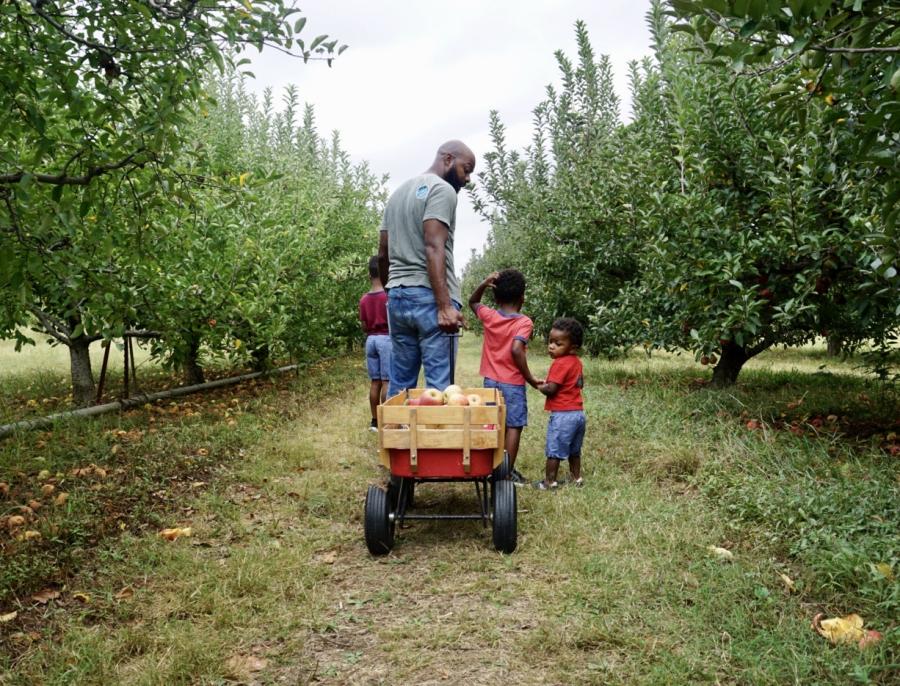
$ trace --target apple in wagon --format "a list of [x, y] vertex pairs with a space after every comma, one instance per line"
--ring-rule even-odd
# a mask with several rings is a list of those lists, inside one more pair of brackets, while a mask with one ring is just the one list
[[426, 388], [419, 398], [419, 406], [425, 406], [444, 405], [444, 397], [441, 392], [434, 388]]
[[484, 404], [483, 398], [478, 394], [473, 393], [466, 396], [468, 400], [468, 404], [471, 406], [483, 406]]
[[459, 394], [463, 394], [463, 390], [460, 386], [455, 384], [451, 384], [444, 389], [443, 394], [443, 399], [445, 403], [449, 404], [449, 398], [453, 395]]
[[467, 396], [461, 393], [456, 393], [449, 396], [447, 400], [447, 405], [454, 406], [469, 406], [469, 400]]

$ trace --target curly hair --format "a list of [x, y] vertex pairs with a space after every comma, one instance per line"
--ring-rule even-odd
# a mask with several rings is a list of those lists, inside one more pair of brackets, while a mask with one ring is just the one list
[[551, 328], [566, 333], [573, 345], [580, 348], [583, 342], [583, 327], [575, 318], [557, 318], [553, 323]]
[[519, 271], [511, 268], [500, 271], [499, 275], [494, 284], [493, 291], [494, 300], [499, 304], [503, 304], [514, 303], [523, 298], [526, 285], [524, 275]]

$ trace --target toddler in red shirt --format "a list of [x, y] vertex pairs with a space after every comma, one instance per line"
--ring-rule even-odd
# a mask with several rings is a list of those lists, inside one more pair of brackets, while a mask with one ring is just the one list
[[581, 453], [586, 423], [583, 407], [582, 389], [583, 385], [583, 366], [577, 354], [583, 342], [583, 328], [577, 320], [569, 318], [561, 318], [554, 321], [549, 335], [548, 352], [553, 360], [545, 382], [538, 386], [538, 390], [546, 396], [545, 409], [551, 412], [548, 426], [545, 452], [546, 458], [545, 478], [534, 483], [534, 487], [540, 490], [550, 490], [558, 487], [557, 474], [561, 461], [568, 460], [571, 482], [574, 486], [582, 486], [581, 467]]
[[[484, 334], [480, 371], [486, 388], [498, 388], [503, 395], [506, 408], [505, 448], [510, 460], [511, 479], [515, 485], [525, 485], [529, 481], [514, 468], [522, 431], [527, 424], [526, 383], [536, 388], [542, 382], [530, 372], [527, 360], [527, 345], [533, 330], [532, 320], [521, 312], [524, 301], [525, 279], [520, 271], [513, 269], [506, 269], [491, 274], [478, 286], [469, 299], [469, 304], [476, 316], [482, 321]], [[480, 302], [486, 288], [492, 288], [497, 310], [490, 308]]]

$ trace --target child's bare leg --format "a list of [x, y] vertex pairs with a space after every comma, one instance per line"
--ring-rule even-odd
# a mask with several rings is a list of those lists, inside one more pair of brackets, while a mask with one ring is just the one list
[[377, 406], [381, 397], [382, 380], [372, 380], [370, 385], [369, 398], [371, 414], [373, 419], [377, 418]]
[[517, 455], [519, 449], [522, 427], [506, 427], [505, 447], [510, 459], [510, 468], [514, 467]]
[[387, 397], [389, 383], [389, 379], [382, 379], [380, 383], [380, 400], [382, 404], [386, 401]]
[[545, 472], [545, 480], [548, 486], [557, 481], [557, 477], [560, 460], [555, 458], [547, 458]]
[[571, 479], [575, 481], [581, 478], [581, 455], [572, 455], [569, 459], [569, 467]]

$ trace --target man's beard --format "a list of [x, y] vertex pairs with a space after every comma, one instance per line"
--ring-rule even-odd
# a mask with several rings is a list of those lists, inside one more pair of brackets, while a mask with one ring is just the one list
[[455, 165], [445, 173], [443, 179], [451, 185], [458, 194], [463, 185], [457, 173]]

